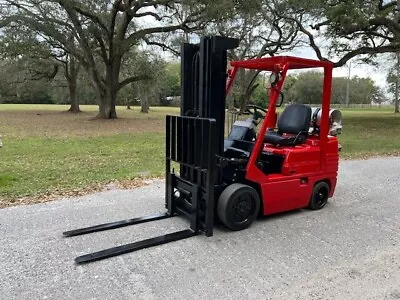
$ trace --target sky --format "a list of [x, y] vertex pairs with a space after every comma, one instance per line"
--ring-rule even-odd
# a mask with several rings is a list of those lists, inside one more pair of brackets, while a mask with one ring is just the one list
[[[351, 60], [351, 66], [350, 71], [351, 77], [355, 76], [362, 77], [369, 77], [373, 79], [378, 86], [385, 88], [387, 84], [386, 83], [386, 79], [388, 71], [390, 64], [385, 63], [388, 59], [388, 55], [384, 54], [380, 57], [380, 62], [378, 66], [374, 66], [363, 63], [357, 62], [355, 58]], [[297, 56], [305, 58], [317, 59], [314, 51], [310, 48], [304, 48], [300, 49], [296, 49], [295, 51], [290, 52], [290, 56], [291, 55]], [[347, 65], [342, 67], [334, 69], [333, 74], [334, 77], [347, 77], [349, 70]]]

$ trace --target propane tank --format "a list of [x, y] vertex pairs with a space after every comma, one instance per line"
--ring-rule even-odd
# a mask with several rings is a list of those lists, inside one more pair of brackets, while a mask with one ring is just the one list
[[[335, 109], [330, 109], [329, 114], [329, 135], [334, 136], [336, 136], [342, 133], [342, 114], [339, 110]], [[312, 110], [311, 127], [312, 127], [314, 131], [319, 130], [321, 123], [322, 109], [318, 107], [313, 107]]]

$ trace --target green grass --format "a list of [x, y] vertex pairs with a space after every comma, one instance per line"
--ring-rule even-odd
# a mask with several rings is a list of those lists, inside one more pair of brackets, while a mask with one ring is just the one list
[[[180, 111], [175, 108], [152, 108], [150, 114], [141, 114], [138, 107], [128, 110], [119, 106], [117, 110], [120, 120], [104, 120], [88, 121], [98, 110], [95, 106], [82, 106], [84, 113], [77, 115], [64, 113], [68, 106], [48, 105], [0, 105], [0, 133], [3, 137], [4, 147], [0, 149], [0, 200], [9, 201], [17, 197], [64, 191], [117, 180], [128, 180], [133, 178], [163, 176], [164, 170], [165, 129], [164, 120], [166, 114], [176, 114]], [[378, 155], [400, 154], [400, 115], [386, 109], [342, 109], [344, 120], [343, 134], [339, 138], [343, 148], [341, 158], [361, 158]]]
[[343, 110], [343, 134], [339, 138], [340, 142], [343, 146], [342, 153], [342, 157], [347, 158], [353, 158], [378, 155], [395, 154], [400, 154], [400, 115], [387, 110], [378, 110], [377, 109], [364, 111], [356, 110]]
[[63, 190], [84, 187], [94, 183], [133, 178], [141, 176], [160, 176], [164, 170], [164, 135], [160, 133], [153, 134], [139, 133], [137, 134], [124, 134], [104, 137], [86, 138], [27, 138], [12, 140], [1, 150], [0, 173], [0, 196], [9, 197], [38, 194], [54, 190]]

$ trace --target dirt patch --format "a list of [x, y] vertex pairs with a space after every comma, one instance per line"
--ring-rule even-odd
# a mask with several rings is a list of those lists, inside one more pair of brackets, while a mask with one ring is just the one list
[[400, 156], [400, 151], [395, 151], [393, 152], [381, 153], [377, 154], [373, 153], [359, 154], [348, 154], [341, 156], [340, 157], [341, 160], [365, 160], [375, 158], [393, 157], [397, 157]]
[[63, 137], [80, 136], [84, 137], [91, 136], [103, 136], [124, 133], [165, 132], [165, 120], [157, 115], [155, 116], [144, 116], [137, 113], [133, 114], [129, 117], [123, 117], [113, 120], [91, 120], [96, 115], [93, 113], [86, 113], [74, 114], [62, 112], [43, 111], [43, 112], [36, 111], [0, 112], [0, 131], [3, 136], [24, 137], [34, 136], [57, 137]]

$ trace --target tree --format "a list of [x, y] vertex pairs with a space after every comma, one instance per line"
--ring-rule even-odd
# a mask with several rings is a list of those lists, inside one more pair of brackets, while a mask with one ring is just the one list
[[[224, 22], [213, 23], [206, 27], [205, 32], [208, 33], [237, 38], [240, 40], [239, 48], [229, 51], [229, 60], [240, 60], [260, 58], [266, 56], [273, 56], [279, 53], [293, 49], [298, 43], [297, 36], [297, 27], [296, 23], [290, 22], [280, 14], [281, 7], [280, 1], [252, 0], [244, 3], [232, 11], [228, 18]], [[262, 94], [259, 76], [260, 72], [256, 70], [248, 70], [240, 69], [236, 78], [234, 88], [231, 94], [239, 100], [237, 104], [242, 111], [250, 99], [256, 88], [258, 94]]]
[[160, 93], [162, 98], [169, 97], [175, 97], [180, 96], [181, 89], [180, 78], [180, 72], [181, 72], [179, 63], [177, 63], [169, 62], [165, 67], [164, 71], [160, 77], [159, 83]]
[[161, 91], [161, 86], [165, 85], [164, 78], [165, 80], [166, 67], [166, 63], [155, 51], [151, 51], [151, 49], [145, 50], [141, 50], [132, 48], [127, 56], [124, 58], [123, 63], [124, 67], [121, 74], [128, 74], [132, 75], [139, 71], [147, 74], [151, 74], [147, 80], [138, 81], [133, 83], [131, 87], [125, 91], [130, 94], [126, 102], [131, 103], [133, 99], [139, 99], [142, 107], [141, 112], [144, 113], [148, 113], [150, 104], [151, 101], [154, 105], [154, 101], [150, 100], [158, 97]]
[[[322, 72], [312, 71], [303, 72], [293, 75], [289, 75], [287, 78], [288, 85], [285, 84], [283, 91], [286, 103], [300, 103], [317, 105], [321, 105], [323, 82], [323, 76]], [[350, 81], [350, 85], [351, 87], [349, 96], [351, 104], [364, 104], [379, 103], [379, 101], [384, 101], [384, 97], [382, 97], [382, 91], [374, 83], [370, 78], [365, 78], [353, 77]], [[331, 100], [331, 104], [346, 104], [346, 92], [347, 78], [343, 77], [334, 77], [332, 84], [333, 86]]]
[[321, 73], [314, 71], [309, 72], [301, 73], [296, 76], [296, 79], [291, 88], [287, 90], [286, 102], [291, 103], [316, 104], [321, 104], [322, 95], [323, 77]]
[[[170, 1], [164, 0], [136, 1], [120, 0], [108, 1], [46, 0], [42, 1], [30, 0], [23, 1], [13, 0], [1, 0], [0, 25], [7, 26], [27, 26], [38, 32], [49, 42], [56, 41], [68, 53], [77, 58], [90, 76], [97, 95], [99, 106], [98, 118], [117, 118], [115, 107], [117, 100], [117, 94], [122, 88], [134, 82], [148, 79], [151, 74], [142, 73], [120, 79], [120, 73], [123, 59], [132, 47], [137, 45], [153, 34], [164, 32], [172, 32], [177, 30], [188, 31], [194, 30], [200, 22], [210, 18], [207, 1]], [[186, 18], [178, 22], [175, 17], [181, 8], [183, 3], [188, 5]], [[196, 4], [190, 6], [192, 2]]]
[[390, 68], [388, 74], [386, 78], [386, 82], [388, 83], [388, 91], [392, 94], [394, 95], [393, 101], [394, 105], [394, 112], [397, 113], [399, 112], [399, 96], [400, 82], [399, 84], [400, 78], [400, 56], [399, 52], [394, 54], [390, 56], [394, 62]]
[[389, 92], [390, 92], [395, 95], [394, 96], [393, 103], [394, 101], [395, 109], [395, 113], [399, 113], [399, 107], [400, 103], [399, 96], [400, 90], [399, 92], [400, 86], [400, 56], [399, 52], [397, 53], [392, 55], [392, 57], [394, 61], [394, 63], [390, 69], [387, 78], [387, 82], [389, 86]]
[[[342, 66], [354, 56], [370, 63], [378, 53], [395, 52], [400, 51], [400, 1], [386, 1], [380, 0], [362, 1], [310, 0], [288, 0], [288, 11], [284, 16], [298, 25], [301, 32], [308, 38], [308, 42], [315, 52], [317, 57], [321, 60], [331, 60], [337, 57], [334, 63], [335, 68]], [[321, 47], [323, 43], [327, 47]]]
[[386, 96], [385, 92], [382, 88], [378, 87], [377, 86], [376, 90], [373, 95], [373, 99], [372, 102], [378, 104], [380, 109], [381, 105], [381, 104], [389, 100], [388, 99]]
[[[29, 79], [34, 80], [45, 78], [51, 80], [56, 76], [60, 69], [63, 69], [63, 74], [68, 84], [69, 90], [69, 99], [70, 107], [68, 111], [75, 113], [80, 112], [76, 91], [77, 87], [77, 79], [79, 72], [80, 66], [75, 57], [61, 49], [59, 45], [51, 44], [37, 36], [36, 32], [30, 28], [22, 26], [22, 27], [9, 26], [3, 30], [2, 36], [0, 38], [0, 51], [2, 58], [7, 57], [11, 58], [24, 59], [28, 58], [33, 64], [31, 69], [34, 70], [34, 75]], [[47, 67], [47, 69], [43, 69], [43, 65]]]
[[64, 70], [64, 75], [67, 80], [68, 84], [69, 92], [69, 97], [70, 107], [68, 111], [71, 112], [76, 113], [80, 112], [79, 101], [78, 103], [77, 86], [78, 76], [80, 69], [80, 65], [76, 58], [69, 54], [65, 53], [64, 57], [56, 59], [63, 64]]
[[[330, 60], [334, 62], [334, 67], [339, 67], [345, 65], [350, 59], [355, 58], [364, 62], [374, 63], [378, 54], [391, 52], [397, 54], [400, 50], [400, 1], [396, 0], [349, 1], [321, 0], [287, 0], [288, 8], [289, 8], [285, 16], [297, 24], [300, 30], [308, 39], [308, 43], [314, 51], [317, 57], [321, 60]], [[398, 111], [397, 105], [394, 112]], [[395, 104], [399, 103], [396, 99]], [[298, 17], [294, 17], [295, 13]]]
[[46, 60], [40, 62], [36, 59], [31, 59], [23, 57], [22, 59], [8, 58], [0, 60], [0, 103], [33, 103], [48, 104], [53, 103], [51, 92], [49, 85], [49, 79], [42, 74], [51, 68], [51, 67]]

